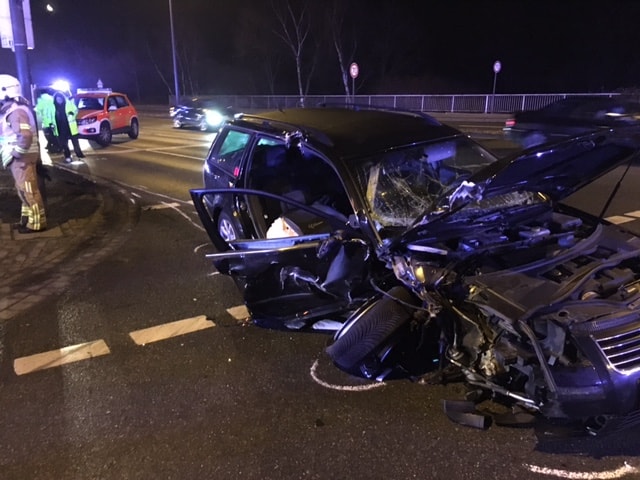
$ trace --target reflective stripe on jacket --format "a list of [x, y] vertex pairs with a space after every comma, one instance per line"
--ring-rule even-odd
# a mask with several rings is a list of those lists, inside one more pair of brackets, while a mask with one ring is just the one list
[[37, 132], [35, 120], [33, 113], [28, 105], [19, 104], [12, 101], [7, 109], [3, 109], [0, 124], [0, 149], [3, 167], [7, 167], [15, 157], [28, 162], [36, 163], [39, 155], [39, 149], [37, 139]]
[[55, 108], [53, 100], [53, 96], [47, 93], [44, 93], [37, 99], [35, 109], [39, 121], [42, 128], [47, 128], [51, 125], [55, 123]]

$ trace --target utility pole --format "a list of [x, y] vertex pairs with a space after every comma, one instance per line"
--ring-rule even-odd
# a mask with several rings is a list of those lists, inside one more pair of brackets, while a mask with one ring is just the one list
[[[24, 96], [33, 102], [31, 87], [31, 81], [30, 72], [28, 64], [27, 52], [28, 48], [25, 26], [25, 20], [23, 4], [23, 0], [8, 0], [9, 4], [11, 20], [11, 24], [13, 32], [13, 47], [15, 55], [18, 78], [22, 87]], [[27, 88], [29, 94], [27, 97]]]
[[170, 20], [171, 40], [172, 47], [173, 67], [174, 78], [175, 98], [175, 106], [180, 105], [180, 95], [178, 81], [176, 50], [175, 40], [173, 19], [172, 0], [169, 0], [169, 10]]

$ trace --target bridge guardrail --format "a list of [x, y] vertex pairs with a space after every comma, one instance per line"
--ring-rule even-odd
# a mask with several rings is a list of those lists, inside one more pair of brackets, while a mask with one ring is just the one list
[[[265, 110], [283, 108], [290, 108], [303, 105], [310, 106], [321, 104], [339, 104], [352, 103], [380, 107], [384, 107], [429, 112], [474, 113], [486, 114], [495, 113], [507, 113], [523, 110], [532, 110], [541, 108], [557, 100], [573, 97], [595, 96], [612, 97], [622, 94], [613, 92], [609, 93], [561, 93], [539, 94], [494, 94], [408, 95], [357, 95], [352, 97], [343, 95], [308, 95], [302, 100], [298, 95], [199, 95], [198, 98], [214, 100], [223, 105], [229, 105], [239, 110]], [[169, 99], [169, 105], [175, 100], [172, 95]]]

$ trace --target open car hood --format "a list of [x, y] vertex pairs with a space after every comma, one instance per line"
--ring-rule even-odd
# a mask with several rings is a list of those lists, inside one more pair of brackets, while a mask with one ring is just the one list
[[604, 130], [584, 135], [557, 143], [529, 149], [512, 156], [506, 157], [481, 170], [453, 190], [446, 191], [437, 203], [438, 209], [425, 214], [416, 220], [409, 231], [414, 231], [427, 225], [431, 225], [440, 218], [447, 217], [469, 204], [513, 192], [531, 192], [544, 194], [554, 201], [559, 201], [567, 197], [628, 160], [640, 150], [640, 127], [626, 127], [617, 129]]

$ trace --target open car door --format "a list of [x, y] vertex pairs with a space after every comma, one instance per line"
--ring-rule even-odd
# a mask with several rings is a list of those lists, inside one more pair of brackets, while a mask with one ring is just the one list
[[[207, 255], [219, 272], [233, 278], [241, 292], [254, 322], [264, 327], [297, 329], [308, 327], [321, 330], [337, 328], [335, 322], [342, 322], [346, 314], [364, 301], [369, 295], [367, 264], [371, 257], [368, 244], [360, 238], [349, 234], [346, 218], [302, 203], [289, 198], [248, 189], [195, 189], [190, 191], [197, 212], [218, 253]], [[287, 216], [279, 219], [284, 226], [279, 233], [273, 233], [274, 227], [270, 228], [267, 236], [276, 238], [224, 240], [218, 231], [216, 223], [206, 203], [205, 196], [222, 194], [243, 195], [249, 205], [257, 204], [251, 197], [260, 196], [284, 202], [293, 207]], [[314, 232], [310, 234], [297, 226], [304, 224], [312, 226]], [[290, 218], [299, 219], [297, 225]]]

